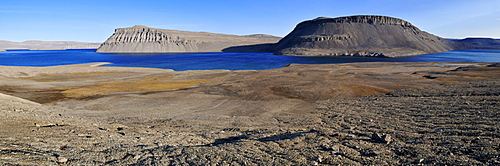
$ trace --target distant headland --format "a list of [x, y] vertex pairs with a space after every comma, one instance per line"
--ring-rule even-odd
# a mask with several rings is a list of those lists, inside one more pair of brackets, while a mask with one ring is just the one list
[[464, 39], [455, 39], [454, 41], [470, 43], [471, 44], [477, 49], [500, 49], [500, 39], [486, 38], [466, 38]]
[[76, 49], [97, 49], [100, 45], [102, 43], [75, 42], [73, 41], [44, 41], [32, 40], [21, 42], [14, 42], [10, 41], [0, 40], [0, 51], [11, 50], [55, 50]]

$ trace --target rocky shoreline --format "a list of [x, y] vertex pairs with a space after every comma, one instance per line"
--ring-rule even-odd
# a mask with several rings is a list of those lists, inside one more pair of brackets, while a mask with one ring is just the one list
[[349, 64], [315, 65], [292, 65], [278, 69], [257, 71], [230, 71], [224, 70], [175, 72], [171, 70], [107, 67], [90, 67], [97, 64], [86, 64], [40, 68], [0, 66], [0, 125], [0, 164], [7, 165], [178, 165], [342, 165], [500, 165], [499, 104], [500, 64], [478, 63], [439, 65], [432, 63], [353, 63]]

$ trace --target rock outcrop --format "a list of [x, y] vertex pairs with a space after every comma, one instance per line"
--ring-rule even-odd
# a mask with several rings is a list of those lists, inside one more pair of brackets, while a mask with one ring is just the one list
[[450, 41], [433, 35], [429, 33], [422, 31], [410, 23], [401, 19], [383, 16], [358, 15], [360, 16], [354, 16], [334, 18], [328, 18], [322, 17], [300, 23], [296, 27], [293, 31], [277, 43], [273, 48], [273, 52], [278, 55], [301, 56], [366, 56], [387, 57], [410, 56], [423, 54], [443, 52], [455, 49], [467, 48], [469, 44]]
[[281, 38], [267, 35], [255, 35], [243, 36], [219, 34], [203, 32], [194, 32], [170, 30], [150, 28], [145, 26], [136, 25], [136, 26], [128, 28], [120, 28], [116, 29], [114, 34], [110, 37], [100, 46], [96, 52], [115, 53], [154, 53], [177, 52], [220, 52], [224, 49], [230, 47], [244, 45], [249, 45], [269, 43], [275, 43]]
[[36, 50], [54, 50], [75, 49], [97, 49], [101, 43], [89, 43], [85, 42], [63, 41], [43, 41], [33, 40], [21, 42], [15, 42], [0, 40], [0, 51], [3, 50], [21, 49]]

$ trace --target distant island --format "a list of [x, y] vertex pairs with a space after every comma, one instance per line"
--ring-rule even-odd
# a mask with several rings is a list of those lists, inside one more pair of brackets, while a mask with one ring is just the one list
[[100, 45], [102, 43], [75, 42], [73, 41], [43, 41], [33, 40], [21, 42], [14, 42], [10, 41], [0, 40], [0, 51], [11, 50], [55, 50], [76, 49], [97, 49]]

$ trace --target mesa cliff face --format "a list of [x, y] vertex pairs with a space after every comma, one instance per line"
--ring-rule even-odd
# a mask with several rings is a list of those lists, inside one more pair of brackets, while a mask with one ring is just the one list
[[465, 43], [455, 42], [444, 39], [422, 31], [410, 23], [401, 19], [383, 16], [371, 16], [361, 15], [359, 16], [354, 16], [334, 18], [329, 18], [321, 17], [313, 20], [305, 21], [297, 25], [294, 30], [275, 45], [273, 50], [275, 54], [294, 56], [370, 56], [387, 57], [410, 56], [423, 54], [443, 52], [455, 49], [467, 48], [469, 46]]
[[280, 38], [278, 37], [271, 37], [264, 35], [266, 37], [259, 37], [259, 35], [241, 36], [220, 34], [201, 32], [194, 32], [170, 30], [158, 29], [138, 25], [133, 27], [116, 29], [114, 34], [110, 37], [100, 46], [96, 52], [119, 53], [153, 53], [176, 52], [219, 52], [226, 48], [235, 46], [271, 43], [277, 42]]

